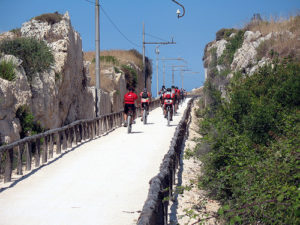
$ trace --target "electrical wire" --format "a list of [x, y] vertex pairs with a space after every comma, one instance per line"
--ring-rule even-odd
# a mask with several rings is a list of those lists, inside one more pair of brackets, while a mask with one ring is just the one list
[[145, 33], [145, 35], [149, 36], [156, 39], [166, 42], [169, 42], [166, 40], [161, 38], [148, 33]]
[[[101, 5], [100, 6], [100, 7], [102, 11], [108, 19], [110, 22], [121, 35], [130, 43], [135, 46], [139, 48], [143, 47], [135, 43], [128, 38], [127, 37], [118, 27], [112, 20]], [[89, 0], [85, 0], [87, 1]]]
[[89, 0], [85, 0], [85, 1], [93, 4], [93, 5], [97, 4], [94, 2]]

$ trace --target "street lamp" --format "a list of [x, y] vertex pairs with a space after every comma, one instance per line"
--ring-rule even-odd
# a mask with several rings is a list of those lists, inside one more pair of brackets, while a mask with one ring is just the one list
[[180, 13], [180, 9], [177, 9], [176, 13], [178, 18], [179, 18], [181, 11]]
[[184, 16], [185, 12], [185, 10], [184, 6], [175, 0], [172, 0], [172, 1], [182, 7], [183, 12], [181, 16], [180, 13], [181, 13], [179, 9], [177, 9], [176, 13], [178, 18], [179, 20], [179, 18]]
[[157, 95], [156, 95], [157, 97], [159, 92], [158, 81], [158, 56], [160, 52], [159, 50], [159, 46], [156, 46], [155, 50], [156, 56], [156, 71], [157, 85], [156, 83], [157, 89]]

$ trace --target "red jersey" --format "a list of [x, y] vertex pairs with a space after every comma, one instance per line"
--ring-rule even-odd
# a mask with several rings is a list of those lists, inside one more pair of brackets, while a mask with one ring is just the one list
[[142, 97], [143, 93], [142, 91], [140, 94], [141, 99], [141, 103], [147, 102], [148, 104], [150, 102], [151, 96], [149, 92], [147, 92], [148, 97], [146, 98], [144, 98]]
[[169, 104], [173, 104], [175, 96], [175, 94], [168, 91], [164, 93], [163, 96], [164, 101], [164, 105]]
[[127, 104], [134, 104], [136, 99], [138, 99], [138, 96], [133, 92], [127, 92], [124, 96], [124, 103]]

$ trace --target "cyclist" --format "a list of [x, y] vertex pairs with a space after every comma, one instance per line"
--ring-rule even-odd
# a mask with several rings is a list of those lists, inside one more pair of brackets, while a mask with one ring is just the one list
[[183, 103], [184, 99], [184, 90], [185, 89], [181, 88], [180, 93], [181, 100]]
[[125, 128], [128, 124], [127, 123], [127, 115], [130, 107], [131, 108], [133, 109], [133, 122], [136, 116], [136, 108], [135, 104], [138, 98], [138, 97], [134, 92], [134, 88], [129, 86], [128, 91], [124, 96], [124, 126]]
[[175, 86], [172, 86], [171, 89], [172, 96], [174, 96], [173, 103], [174, 111], [176, 114], [177, 110], [177, 97], [176, 90]]
[[150, 92], [147, 92], [147, 88], [143, 88], [145, 89], [140, 93], [141, 103], [141, 121], [143, 121], [143, 111], [145, 107], [148, 115], [149, 112], [149, 105], [151, 100], [151, 96]]
[[176, 104], [177, 106], [176, 111], [177, 111], [180, 101], [180, 90], [176, 85], [175, 89], [176, 99]]
[[161, 106], [164, 104], [163, 99], [163, 95], [166, 91], [167, 90], [164, 85], [163, 85], [160, 91], [159, 92], [161, 104]]
[[[166, 100], [172, 100], [172, 104], [171, 102], [172, 106], [175, 99], [175, 94], [173, 93], [172, 92], [171, 88], [168, 88], [165, 93], [164, 93], [162, 98], [164, 103], [164, 116], [166, 119], [167, 115], [166, 107], [168, 104]], [[171, 111], [171, 119], [170, 119], [172, 122], [173, 110], [171, 110]]]

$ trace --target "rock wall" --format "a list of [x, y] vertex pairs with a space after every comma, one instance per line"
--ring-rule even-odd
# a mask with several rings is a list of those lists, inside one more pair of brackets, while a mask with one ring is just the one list
[[[91, 118], [95, 116], [94, 100], [92, 91], [88, 86], [88, 76], [83, 59], [82, 42], [80, 36], [72, 27], [68, 13], [66, 13], [60, 22], [50, 24], [33, 19], [23, 24], [21, 28], [21, 37], [31, 37], [45, 41], [52, 50], [55, 61], [54, 65], [47, 71], [38, 74], [33, 78], [32, 82], [28, 82], [26, 75], [22, 66], [22, 62], [14, 57], [17, 65], [17, 79], [14, 81], [7, 81], [0, 78], [0, 96], [1, 100], [0, 105], [0, 125], [1, 142], [8, 143], [19, 139], [20, 124], [15, 115], [17, 108], [22, 105], [29, 105], [36, 120], [40, 121], [41, 125], [47, 129], [56, 128], [79, 119]], [[0, 35], [4, 38], [14, 38], [14, 34], [10, 32]], [[5, 56], [0, 59], [4, 60], [9, 56]]]
[[[234, 73], [238, 71], [245, 75], [251, 75], [261, 67], [266, 64], [272, 63], [272, 57], [269, 52], [270, 49], [276, 48], [280, 50], [280, 45], [284, 42], [285, 43], [283, 50], [280, 54], [287, 56], [289, 53], [298, 52], [299, 54], [299, 45], [295, 44], [300, 37], [288, 30], [282, 30], [280, 31], [276, 31], [263, 34], [260, 31], [227, 29], [227, 30], [233, 33], [222, 38], [219, 37], [215, 40], [207, 44], [205, 49], [203, 58], [205, 74], [206, 85], [210, 84], [211, 86], [220, 91], [223, 98], [228, 98], [226, 91], [227, 86]], [[229, 65], [224, 63], [229, 61], [228, 50], [226, 53], [226, 48], [238, 33], [239, 32], [243, 32], [241, 45], [235, 50], [232, 60]], [[205, 99], [206, 105], [212, 104], [213, 100], [206, 89]], [[296, 51], [293, 46], [298, 46]], [[217, 34], [221, 31], [226, 29], [221, 29]], [[224, 55], [226, 59], [224, 61]]]
[[[16, 66], [15, 72], [17, 78], [13, 81], [8, 81], [0, 78], [0, 143], [10, 143], [20, 138], [19, 133], [21, 130], [20, 121], [16, 116], [16, 112], [19, 107], [23, 105], [28, 105], [34, 116], [35, 120], [39, 121], [45, 129], [51, 129], [63, 126], [77, 120], [95, 117], [95, 88], [90, 85], [91, 78], [90, 73], [90, 66], [91, 62], [85, 61], [83, 56], [81, 36], [73, 29], [68, 12], [66, 12], [59, 21], [46, 22], [36, 17], [27, 22], [23, 23], [20, 32], [7, 32], [0, 35], [0, 41], [6, 39], [12, 39], [20, 36], [25, 37], [33, 38], [45, 41], [52, 51], [55, 61], [54, 65], [49, 69], [42, 73], [35, 74], [34, 78], [29, 82], [22, 66], [22, 61], [14, 56], [0, 54], [0, 60], [12, 60]], [[99, 91], [100, 99], [100, 114], [102, 115], [123, 110], [123, 97], [126, 92], [126, 79], [124, 73], [119, 66], [118, 74], [115, 70], [113, 65], [112, 67], [101, 68], [101, 90]], [[143, 89], [145, 81], [142, 75], [142, 71], [136, 64], [125, 58], [125, 64], [131, 67], [137, 72], [138, 76], [137, 93]], [[151, 73], [147, 80], [147, 86], [150, 90], [151, 84]], [[151, 62], [147, 64], [151, 68]]]

